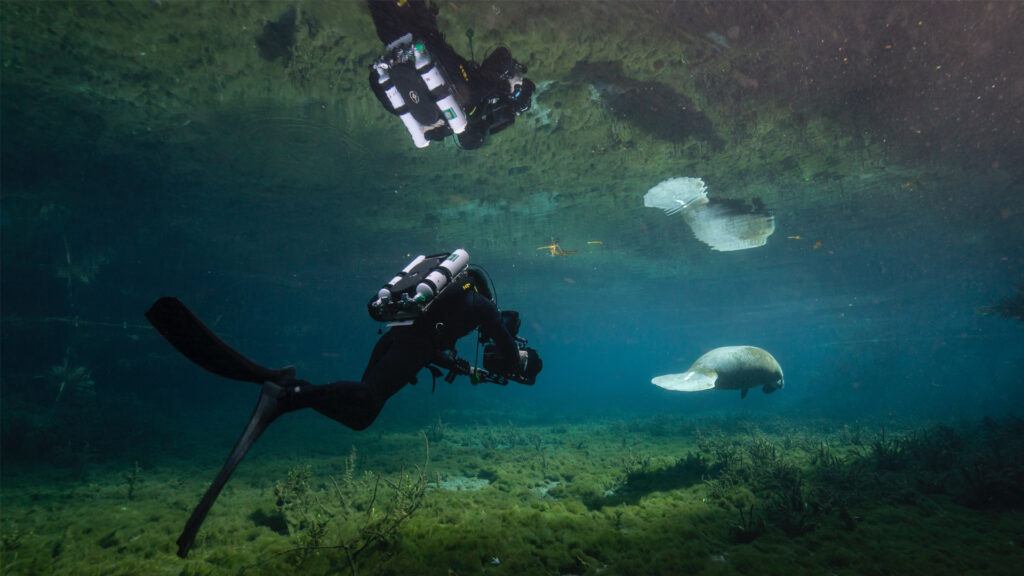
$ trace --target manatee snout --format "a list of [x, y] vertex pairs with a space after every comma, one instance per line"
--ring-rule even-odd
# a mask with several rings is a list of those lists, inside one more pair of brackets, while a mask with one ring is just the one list
[[765, 394], [769, 394], [784, 387], [784, 379], [780, 378], [776, 382], [772, 383], [767, 383], [763, 385], [763, 391]]

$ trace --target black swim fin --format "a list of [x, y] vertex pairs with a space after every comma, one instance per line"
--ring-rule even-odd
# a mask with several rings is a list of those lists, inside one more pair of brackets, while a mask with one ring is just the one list
[[247, 425], [221, 470], [189, 518], [181, 535], [177, 540], [179, 557], [183, 558], [187, 556], [202, 522], [235, 469], [261, 434], [281, 413], [277, 401], [283, 392], [280, 387], [270, 382], [265, 382], [255, 409]]
[[156, 301], [146, 314], [147, 319], [178, 351], [195, 364], [215, 374], [235, 380], [262, 384], [260, 396], [251, 418], [224, 465], [192, 514], [178, 540], [178, 556], [185, 558], [205, 517], [235, 469], [265, 429], [283, 413], [277, 402], [284, 393], [284, 387], [308, 384], [295, 379], [294, 367], [273, 370], [256, 364], [226, 344], [207, 327], [177, 298], [165, 297]]
[[290, 367], [278, 370], [269, 369], [253, 362], [226, 344], [206, 326], [177, 298], [164, 297], [157, 300], [144, 315], [160, 334], [190, 361], [210, 372], [230, 379], [261, 384], [268, 381], [284, 385], [294, 378], [294, 369]]

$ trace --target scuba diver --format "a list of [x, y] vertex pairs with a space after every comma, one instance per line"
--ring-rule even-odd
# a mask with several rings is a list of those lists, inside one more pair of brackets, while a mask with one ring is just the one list
[[437, 24], [438, 6], [423, 0], [366, 0], [379, 37], [386, 46], [385, 53], [372, 64], [369, 82], [375, 94], [385, 108], [404, 122], [417, 148], [423, 148], [454, 133], [463, 149], [479, 148], [489, 134], [494, 134], [513, 124], [516, 117], [529, 109], [536, 85], [524, 76], [528, 68], [515, 60], [507, 48], [498, 47], [479, 65], [460, 56], [446, 41]]
[[[457, 375], [468, 375], [473, 384], [483, 381], [506, 385], [509, 380], [532, 386], [543, 365], [538, 353], [518, 336], [520, 321], [517, 311], [499, 311], [487, 279], [479, 268], [469, 268], [469, 254], [461, 249], [448, 253], [417, 257], [372, 297], [367, 306], [372, 318], [390, 326], [375, 345], [361, 380], [315, 385], [296, 378], [294, 367], [271, 370], [249, 360], [222, 341], [176, 298], [159, 298], [146, 313], [147, 320], [184, 356], [207, 371], [231, 379], [256, 383], [262, 386], [258, 402], [248, 423], [224, 465], [187, 522], [178, 542], [178, 555], [185, 559], [203, 520], [232, 473], [258, 437], [278, 416], [308, 407], [355, 430], [364, 430], [374, 421], [388, 399], [408, 383], [415, 384], [418, 371], [428, 367], [435, 380], [447, 369], [446, 382], [452, 382]], [[458, 357], [454, 350], [457, 340], [478, 329], [477, 356], [483, 343], [483, 368]]]

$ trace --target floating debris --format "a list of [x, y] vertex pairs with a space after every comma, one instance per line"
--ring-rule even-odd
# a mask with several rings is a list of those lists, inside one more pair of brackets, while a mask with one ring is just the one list
[[537, 247], [537, 250], [547, 250], [550, 252], [550, 256], [566, 256], [574, 254], [578, 254], [579, 250], [575, 250], [569, 251], [563, 250], [553, 237], [551, 239], [551, 244], [539, 247]]

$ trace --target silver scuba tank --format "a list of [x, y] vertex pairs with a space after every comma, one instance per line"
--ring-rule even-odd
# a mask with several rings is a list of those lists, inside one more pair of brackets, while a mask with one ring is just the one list
[[[423, 148], [428, 146], [429, 142], [424, 136], [425, 128], [415, 119], [410, 111], [406, 107], [406, 103], [397, 87], [392, 84], [384, 92], [394, 110], [400, 110], [406, 108], [405, 112], [398, 115], [400, 119], [406, 127], [417, 148]], [[375, 68], [378, 74], [378, 83], [382, 85], [390, 82], [390, 77], [387, 67], [382, 64], [377, 64]]]
[[413, 260], [398, 274], [390, 280], [387, 284], [379, 290], [378, 295], [377, 305], [386, 304], [390, 302], [392, 298], [391, 289], [396, 285], [411, 271], [425, 259], [425, 255], [419, 255]]
[[414, 64], [421, 77], [432, 94], [440, 87], [443, 89], [438, 92], [443, 95], [435, 103], [454, 133], [459, 134], [464, 132], [468, 123], [468, 119], [462, 108], [455, 99], [440, 70], [435, 64], [432, 57], [426, 49], [422, 42], [417, 42], [413, 44], [414, 56]]
[[427, 302], [443, 290], [449, 281], [468, 267], [469, 255], [464, 249], [457, 249], [441, 263], [430, 271], [416, 287], [416, 302]]

